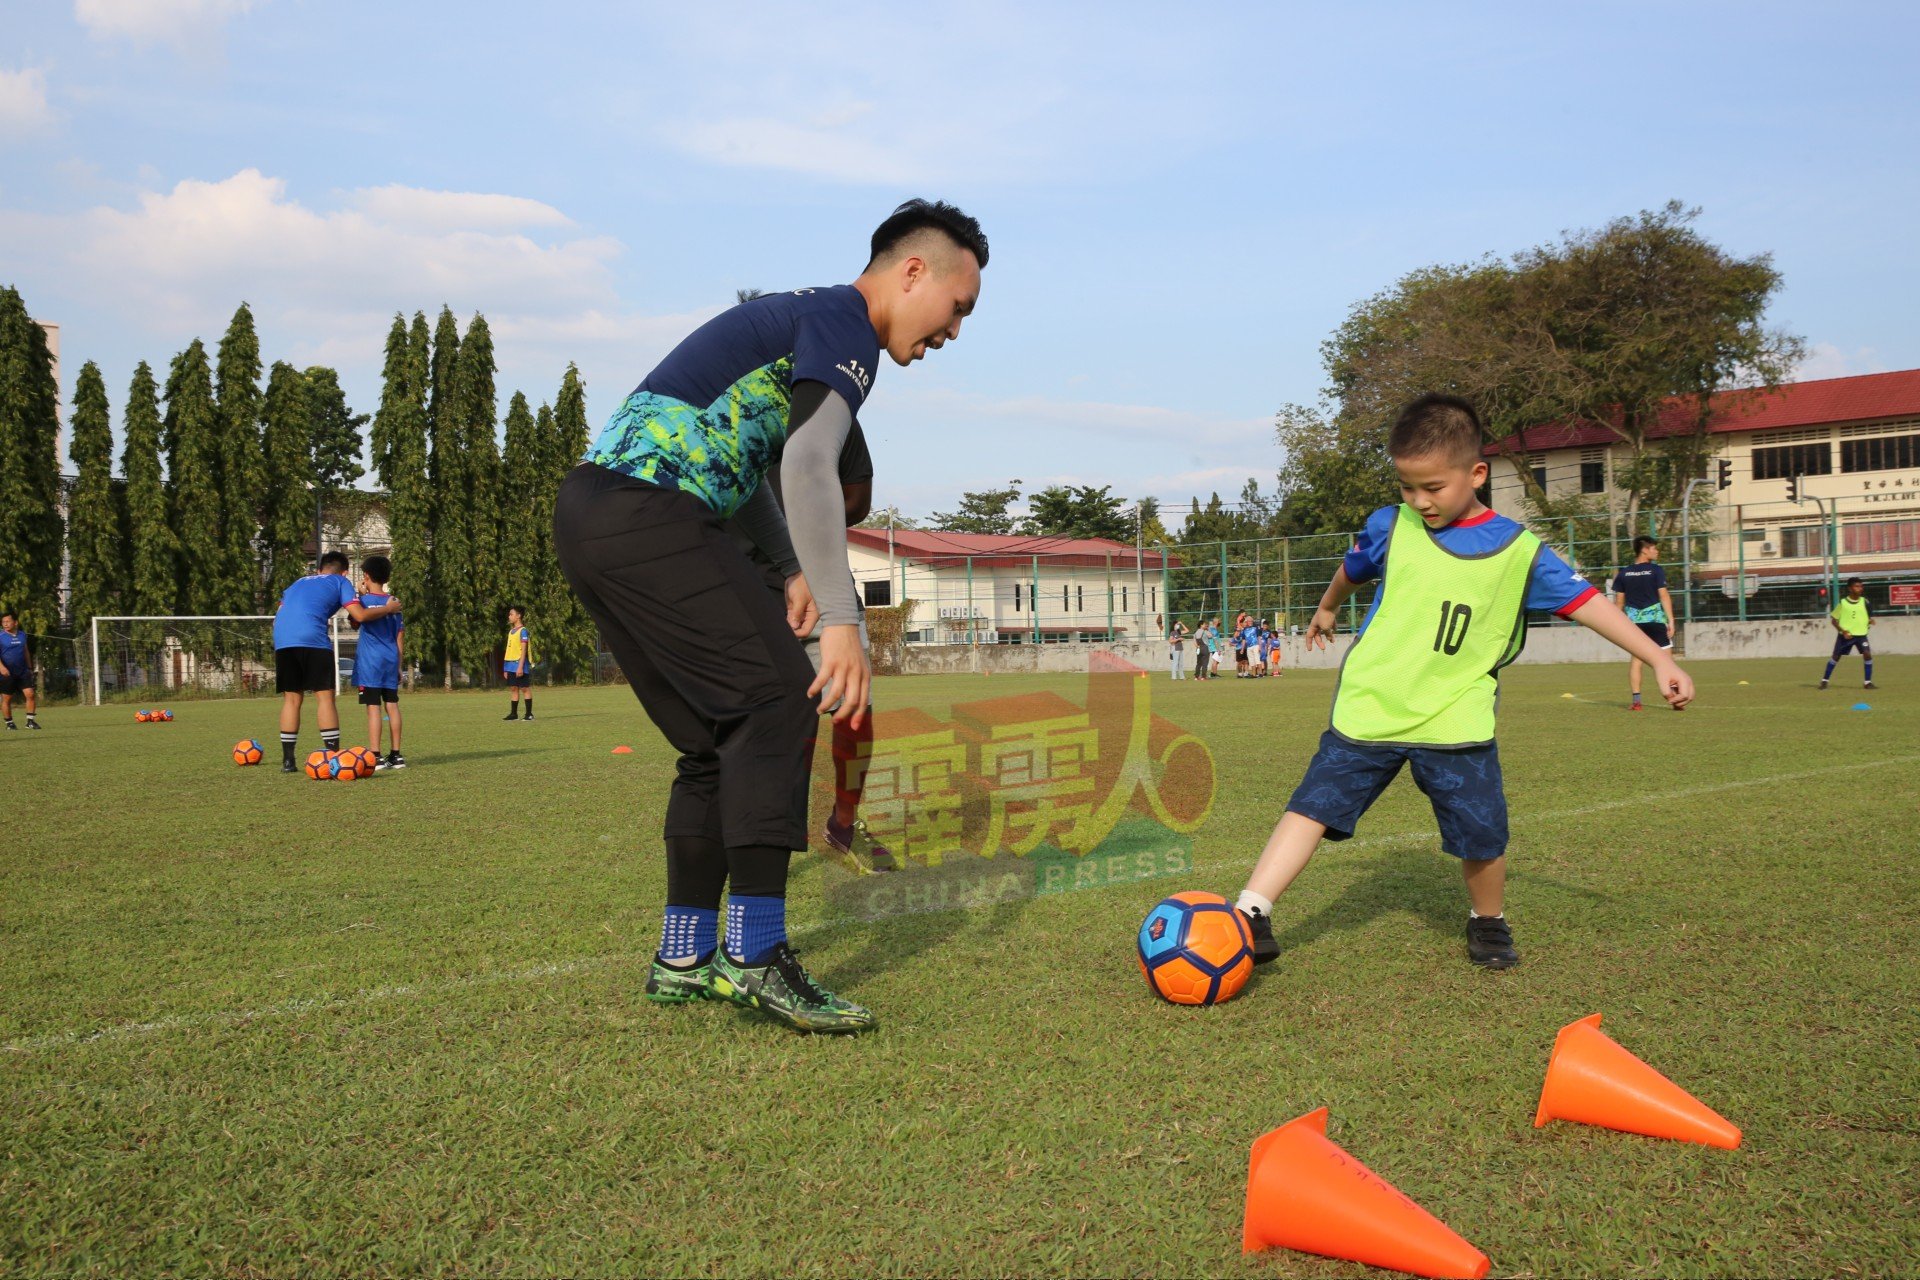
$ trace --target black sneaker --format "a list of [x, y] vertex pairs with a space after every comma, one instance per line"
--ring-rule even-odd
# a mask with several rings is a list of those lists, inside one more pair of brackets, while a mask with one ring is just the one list
[[531, 722], [535, 717], [533, 713], [529, 712], [522, 718], [525, 722]]
[[386, 763], [389, 769], [397, 770], [406, 768], [406, 763], [400, 752], [396, 750], [389, 753]]
[[10, 717], [5, 719], [5, 728], [9, 731], [18, 731], [18, 726]]
[[1469, 958], [1473, 964], [1487, 969], [1500, 970], [1512, 968], [1519, 963], [1519, 956], [1513, 946], [1512, 932], [1504, 916], [1470, 916], [1467, 929]]
[[299, 770], [297, 765], [292, 759], [283, 759], [281, 770], [284, 773], [297, 773]]
[[1273, 934], [1270, 917], [1258, 911], [1243, 911], [1242, 914], [1247, 918], [1254, 940], [1253, 959], [1255, 966], [1271, 963], [1278, 958], [1279, 950]]
[[503, 721], [516, 721], [520, 719], [519, 714], [516, 712], [503, 717]]
[[[1869, 680], [1863, 683], [1863, 689], [1871, 690], [1877, 688], [1873, 681]], [[29, 728], [38, 728], [39, 726], [30, 721]]]
[[1819, 681], [1818, 689], [1824, 690], [1829, 687], [1829, 680], [1824, 678]]
[[[42, 727], [34, 718], [27, 719], [27, 729], [31, 731], [40, 731]], [[1864, 687], [1873, 688], [1871, 681]]]

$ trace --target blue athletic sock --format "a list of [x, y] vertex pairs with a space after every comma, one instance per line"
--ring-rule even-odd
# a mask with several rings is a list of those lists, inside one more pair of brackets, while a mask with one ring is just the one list
[[1634, 705], [1639, 705], [1642, 701], [1642, 694], [1638, 692], [1632, 692], [1632, 701]]
[[670, 904], [665, 907], [659, 955], [663, 962], [683, 966], [688, 966], [707, 960], [715, 949], [718, 929], [718, 909], [680, 906]]
[[1822, 680], [1829, 680], [1837, 665], [1837, 660], [1830, 660], [1826, 667]]
[[[1873, 677], [1873, 663], [1871, 659], [1865, 659], [1864, 670], [1865, 681], [1871, 684]], [[30, 721], [33, 717], [29, 715]]]
[[727, 904], [726, 944], [728, 955], [737, 962], [748, 965], [765, 964], [775, 946], [787, 940], [784, 897], [743, 895], [730, 895]]

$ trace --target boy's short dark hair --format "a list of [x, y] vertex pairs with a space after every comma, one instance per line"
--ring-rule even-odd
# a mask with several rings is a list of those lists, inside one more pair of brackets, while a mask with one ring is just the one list
[[869, 268], [881, 261], [909, 237], [920, 231], [930, 229], [939, 231], [957, 246], [972, 252], [980, 269], [988, 263], [988, 242], [977, 220], [947, 202], [914, 198], [903, 203], [876, 229], [871, 238]]
[[9, 608], [7, 609], [0, 609], [0, 618], [12, 618], [18, 620], [17, 614]]
[[1642, 535], [1635, 538], [1633, 549], [1636, 556], [1642, 551], [1649, 547], [1657, 546], [1659, 539], [1646, 535]]
[[338, 550], [332, 550], [324, 553], [320, 558], [319, 567], [323, 570], [331, 568], [344, 572], [350, 568], [350, 562], [345, 553]]
[[1864, 580], [1856, 576], [1846, 580], [1845, 586], [1849, 588], [1857, 584], [1864, 587]]
[[1418, 397], [1401, 410], [1389, 432], [1387, 450], [1390, 457], [1397, 458], [1442, 454], [1459, 465], [1469, 467], [1482, 460], [1484, 432], [1476, 412], [1469, 402], [1457, 396], [1432, 393]]
[[508, 613], [519, 613], [523, 619], [527, 616], [523, 607], [517, 604], [510, 604], [507, 608]]
[[389, 558], [382, 555], [373, 555], [365, 558], [362, 563], [362, 571], [372, 581], [384, 584], [391, 580], [392, 566]]

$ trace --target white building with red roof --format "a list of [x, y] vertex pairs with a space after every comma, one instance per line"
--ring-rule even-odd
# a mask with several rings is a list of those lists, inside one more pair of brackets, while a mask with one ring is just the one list
[[848, 529], [848, 563], [865, 605], [882, 608], [910, 598], [915, 604], [905, 632], [909, 643], [966, 644], [1012, 644], [1152, 638], [1160, 635], [1164, 567], [1179, 567], [1178, 557], [1112, 540], [1046, 536], [1022, 537], [916, 530]]

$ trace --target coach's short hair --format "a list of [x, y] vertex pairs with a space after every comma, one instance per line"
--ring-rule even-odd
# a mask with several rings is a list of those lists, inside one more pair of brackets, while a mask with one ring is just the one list
[[989, 253], [988, 242], [977, 220], [950, 203], [913, 198], [900, 205], [876, 229], [871, 238], [869, 267], [881, 262], [911, 236], [923, 230], [937, 230], [957, 246], [971, 252], [982, 269], [987, 265]]
[[1641, 535], [1634, 538], [1633, 551], [1636, 556], [1648, 547], [1657, 546], [1659, 539], [1648, 535]]
[[1397, 458], [1442, 454], [1460, 466], [1469, 467], [1482, 460], [1484, 433], [1476, 412], [1469, 402], [1456, 396], [1429, 393], [1414, 400], [1401, 410], [1389, 432], [1387, 450], [1390, 457]]
[[337, 550], [331, 550], [324, 553], [320, 558], [319, 565], [321, 569], [333, 568], [344, 572], [350, 568], [350, 560], [344, 552]]
[[1865, 584], [1863, 579], [1856, 576], [1846, 580], [1845, 586], [1849, 588], [1857, 584], [1863, 587]]
[[392, 565], [390, 559], [382, 555], [373, 555], [365, 558], [362, 563], [362, 569], [368, 578], [375, 582], [386, 583], [390, 581], [392, 573]]

